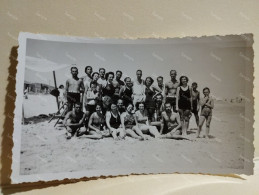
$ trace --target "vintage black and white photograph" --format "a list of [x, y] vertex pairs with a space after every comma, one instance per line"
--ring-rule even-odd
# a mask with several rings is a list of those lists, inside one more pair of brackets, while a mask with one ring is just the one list
[[166, 173], [253, 174], [253, 114], [253, 38], [252, 34], [158, 39], [154, 38], [142, 39], [112, 39], [75, 37], [21, 33], [19, 38], [18, 63], [16, 81], [16, 103], [14, 123], [14, 139], [12, 174], [12, 183], [38, 181], [47, 181], [57, 179], [117, 175]]

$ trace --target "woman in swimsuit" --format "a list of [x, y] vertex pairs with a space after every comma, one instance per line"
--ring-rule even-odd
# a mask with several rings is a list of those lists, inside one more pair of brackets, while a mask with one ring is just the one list
[[120, 114], [117, 107], [116, 103], [112, 102], [114, 103], [111, 103], [110, 111], [107, 111], [106, 114], [106, 122], [107, 126], [111, 133], [115, 141], [116, 140], [120, 140], [125, 138], [126, 134], [126, 133], [123, 129], [121, 125], [121, 121]]
[[140, 103], [142, 102], [136, 104], [138, 110], [135, 112], [136, 118], [138, 122], [139, 129], [145, 134], [149, 133], [155, 137], [156, 138], [160, 138], [160, 134], [156, 126], [152, 126], [150, 125], [150, 121], [148, 119], [147, 112], [144, 107], [144, 103]]
[[133, 105], [134, 104], [130, 103], [126, 106], [126, 113], [125, 111], [122, 115], [121, 113], [121, 119], [122, 127], [126, 133], [128, 135], [134, 138], [142, 140], [146, 140], [147, 138], [142, 132], [139, 128], [138, 126], [138, 122], [137, 121], [136, 116], [133, 112]]
[[180, 85], [177, 89], [176, 104], [176, 109], [179, 112], [182, 125], [182, 135], [185, 136], [187, 135], [187, 131], [189, 124], [190, 115], [192, 108], [192, 97], [190, 88], [187, 83], [188, 83], [188, 77], [184, 76], [181, 76], [180, 79]]
[[155, 102], [154, 98], [156, 94], [156, 90], [157, 91], [161, 93], [163, 91], [159, 88], [156, 88], [156, 87], [152, 85], [154, 81], [151, 77], [147, 77], [145, 81], [145, 96], [146, 96], [145, 100], [145, 104], [147, 111], [148, 118], [151, 122], [155, 109]]
[[211, 124], [212, 114], [212, 110], [214, 107], [214, 101], [210, 95], [209, 97], [210, 91], [211, 90], [207, 87], [203, 89], [204, 98], [201, 98], [200, 102], [201, 110], [199, 123], [199, 127], [197, 132], [196, 137], [199, 138], [202, 127], [205, 120], [206, 118], [206, 127], [205, 138], [209, 138], [210, 122]]
[[102, 109], [100, 104], [97, 104], [96, 107], [96, 112], [95, 112], [91, 115], [88, 123], [89, 131], [89, 133], [84, 137], [95, 139], [100, 139], [104, 137], [108, 137], [110, 134], [109, 130], [106, 129], [105, 119], [103, 114], [102, 113]]

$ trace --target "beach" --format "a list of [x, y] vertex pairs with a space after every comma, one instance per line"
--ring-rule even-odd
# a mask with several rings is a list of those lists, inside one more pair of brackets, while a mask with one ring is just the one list
[[[193, 115], [190, 122], [189, 140], [159, 139], [153, 139], [145, 141], [140, 141], [128, 137], [122, 141], [115, 141], [111, 138], [105, 138], [101, 140], [94, 140], [78, 137], [74, 137], [70, 140], [65, 139], [65, 129], [61, 127], [54, 127], [56, 119], [48, 123], [47, 119], [40, 121], [32, 121], [28, 124], [22, 126], [21, 146], [20, 167], [20, 175], [26, 175], [48, 173], [55, 173], [107, 169], [111, 170], [122, 169], [132, 169], [136, 167], [139, 169], [166, 167], [168, 166], [175, 167], [211, 168], [216, 169], [228, 168], [235, 169], [242, 169], [244, 164], [244, 141], [243, 136], [245, 128], [244, 119], [240, 115], [244, 116], [245, 106], [241, 103], [231, 103], [220, 101], [216, 101], [212, 119], [210, 132], [211, 138], [209, 139], [202, 138], [196, 139], [195, 136], [197, 129]], [[205, 125], [204, 125], [201, 136], [205, 134]]]

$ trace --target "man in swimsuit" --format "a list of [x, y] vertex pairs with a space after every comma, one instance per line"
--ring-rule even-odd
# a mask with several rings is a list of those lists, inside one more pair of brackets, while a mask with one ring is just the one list
[[154, 125], [160, 128], [161, 127], [161, 123], [162, 113], [164, 111], [163, 98], [162, 94], [160, 93], [158, 93], [155, 97], [155, 111], [153, 115], [153, 119], [152, 120], [151, 125]]
[[81, 107], [81, 103], [77, 102], [76, 104], [75, 102], [75, 109], [71, 111], [69, 111], [66, 115], [64, 121], [63, 119], [63, 124], [65, 127], [67, 131], [66, 134], [66, 138], [69, 139], [76, 133], [77, 136], [80, 136], [86, 132], [85, 123], [86, 114], [85, 113], [81, 111], [82, 105]]
[[171, 70], [170, 72], [171, 80], [166, 83], [165, 86], [165, 101], [171, 103], [172, 107], [173, 107], [173, 111], [176, 112], [176, 94], [177, 88], [178, 88], [180, 84], [177, 80], [176, 78], [177, 74], [178, 73], [174, 70]]
[[119, 87], [120, 88], [126, 84], [121, 80], [122, 75], [122, 71], [118, 70], [116, 72], [116, 76], [114, 80], [113, 79], [113, 83], [114, 87]]
[[97, 82], [99, 84], [103, 87], [107, 84], [107, 82], [105, 78], [105, 76], [106, 70], [104, 68], [100, 68], [99, 71], [99, 75], [100, 77]]
[[162, 91], [161, 93], [164, 99], [163, 102], [165, 102], [165, 86], [163, 82], [163, 77], [162, 76], [158, 76], [157, 79], [158, 88]]
[[194, 114], [197, 126], [198, 128], [199, 124], [199, 118], [198, 114], [200, 106], [199, 104], [200, 98], [200, 93], [197, 89], [198, 86], [196, 82], [194, 82], [193, 81], [191, 90], [192, 100], [192, 108], [194, 108], [190, 111]]
[[135, 107], [136, 105], [136, 103], [139, 102], [144, 102], [145, 100], [145, 91], [144, 80], [142, 78], [142, 70], [137, 70], [136, 72], [137, 78], [133, 83], [133, 103]]
[[[164, 133], [163, 132], [163, 131], [167, 134], [165, 135], [171, 137], [175, 135], [179, 135], [180, 133], [181, 124], [180, 117], [178, 113], [173, 112], [172, 107], [170, 103], [171, 102], [166, 102], [165, 105], [165, 111], [162, 112], [161, 117], [161, 125], [160, 134]], [[166, 128], [164, 128], [165, 126], [166, 124]]]
[[77, 102], [81, 102], [80, 93], [82, 92], [84, 95], [85, 88], [82, 79], [79, 79], [78, 76], [78, 69], [75, 67], [71, 67], [71, 70], [72, 78], [68, 79], [66, 82], [65, 94], [66, 94], [68, 106], [68, 111], [70, 111], [72, 110], [75, 103]]

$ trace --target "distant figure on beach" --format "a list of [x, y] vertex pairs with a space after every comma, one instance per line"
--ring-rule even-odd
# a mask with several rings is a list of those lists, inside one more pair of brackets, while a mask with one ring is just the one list
[[171, 80], [166, 83], [165, 86], [165, 93], [166, 99], [165, 97], [165, 102], [169, 102], [170, 103], [172, 107], [174, 112], [176, 112], [176, 96], [177, 88], [178, 88], [180, 84], [177, 80], [176, 78], [177, 74], [176, 70], [171, 70], [170, 72]]
[[82, 108], [81, 103], [77, 102], [76, 104], [75, 102], [75, 106], [74, 110], [70, 111], [66, 114], [64, 121], [63, 119], [63, 124], [65, 127], [67, 131], [66, 134], [66, 138], [69, 139], [76, 134], [76, 136], [79, 136], [85, 133], [86, 132], [85, 121], [85, 117], [86, 117], [85, 113], [81, 111]]
[[206, 125], [205, 138], [209, 138], [210, 122], [211, 124], [212, 114], [212, 110], [214, 107], [214, 101], [210, 95], [210, 89], [207, 87], [206, 86], [203, 90], [204, 97], [200, 99], [201, 111], [200, 116], [199, 127], [197, 132], [196, 137], [199, 138], [202, 127], [205, 120], [206, 120]]
[[192, 100], [192, 108], [194, 108], [190, 111], [194, 114], [197, 126], [198, 128], [199, 124], [199, 118], [198, 114], [200, 107], [199, 103], [200, 101], [200, 93], [197, 89], [198, 85], [195, 81], [194, 83], [193, 81], [191, 90]]
[[68, 79], [66, 82], [65, 92], [66, 94], [68, 106], [68, 111], [71, 111], [76, 102], [81, 102], [80, 97], [81, 89], [84, 95], [85, 88], [82, 79], [79, 79], [78, 76], [78, 69], [75, 67], [71, 67], [71, 70], [72, 78]]

